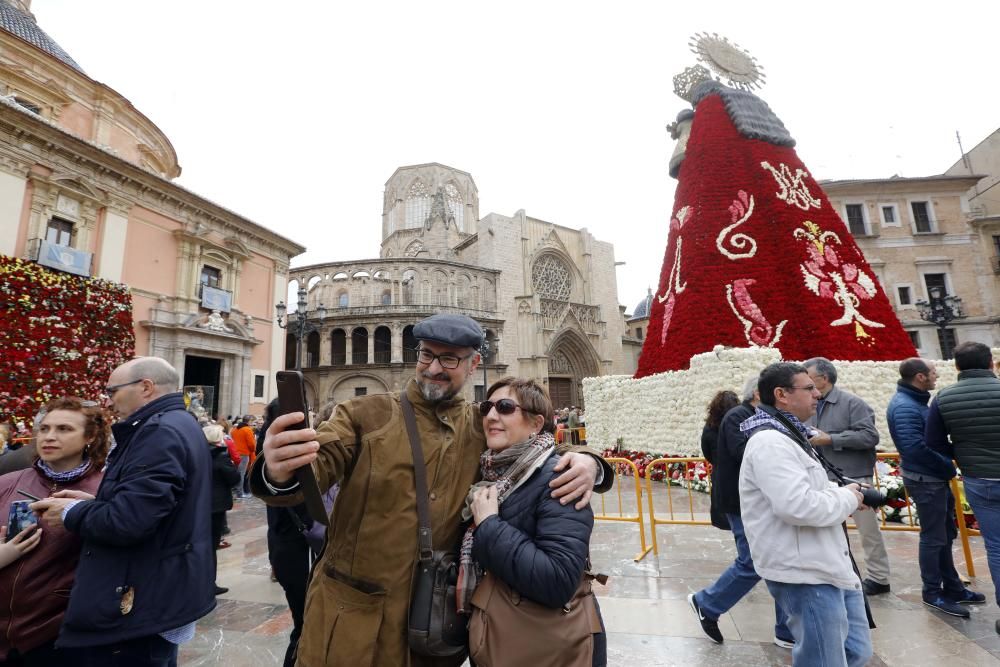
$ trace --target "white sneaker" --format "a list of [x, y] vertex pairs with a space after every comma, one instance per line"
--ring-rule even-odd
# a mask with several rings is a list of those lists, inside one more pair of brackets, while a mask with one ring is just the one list
[[795, 640], [786, 640], [779, 638], [776, 635], [773, 640], [774, 645], [786, 649], [793, 649], [795, 645]]

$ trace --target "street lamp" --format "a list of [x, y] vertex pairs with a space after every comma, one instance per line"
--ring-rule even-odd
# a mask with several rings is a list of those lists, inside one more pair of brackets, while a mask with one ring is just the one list
[[302, 343], [305, 336], [313, 332], [319, 331], [319, 327], [310, 319], [324, 320], [326, 313], [326, 309], [322, 304], [318, 304], [316, 311], [307, 311], [307, 291], [306, 287], [299, 287], [297, 295], [297, 310], [286, 317], [287, 307], [282, 300], [275, 306], [277, 315], [276, 321], [279, 327], [290, 331], [296, 337], [296, 370], [302, 371]]
[[483, 377], [484, 381], [483, 388], [483, 396], [482, 400], [487, 400], [487, 390], [488, 386], [487, 379], [487, 358], [491, 350], [495, 353], [497, 350], [499, 343], [499, 337], [494, 339], [492, 349], [491, 347], [489, 339], [484, 336], [480, 349], [481, 363], [483, 370]]
[[919, 315], [921, 319], [937, 326], [938, 330], [938, 337], [942, 347], [941, 353], [943, 358], [950, 358], [952, 349], [944, 350], [945, 332], [949, 324], [954, 321], [966, 317], [962, 310], [962, 301], [960, 297], [946, 294], [944, 287], [938, 285], [928, 288], [929, 300], [917, 300], [915, 304], [919, 311]]

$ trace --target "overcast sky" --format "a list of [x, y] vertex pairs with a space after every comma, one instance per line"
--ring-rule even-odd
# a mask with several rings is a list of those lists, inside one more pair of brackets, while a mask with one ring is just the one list
[[588, 231], [615, 246], [619, 299], [630, 311], [658, 279], [675, 185], [665, 169], [673, 144], [664, 128], [686, 104], [672, 93], [672, 76], [697, 61], [687, 45], [693, 32], [714, 31], [747, 48], [764, 68], [767, 84], [759, 91], [796, 138], [800, 157], [817, 179], [940, 174], [960, 157], [955, 135], [958, 130], [967, 151], [1000, 125], [995, 63], [1000, 4], [993, 2], [691, 2], [442, 2], [193, 0], [34, 0], [31, 7], [42, 27], [92, 76], [125, 96], [169, 136], [184, 168], [178, 183], [308, 247], [293, 265], [378, 256], [383, 185], [397, 166], [437, 161], [472, 173], [480, 193], [480, 215], [526, 210], [529, 216]]

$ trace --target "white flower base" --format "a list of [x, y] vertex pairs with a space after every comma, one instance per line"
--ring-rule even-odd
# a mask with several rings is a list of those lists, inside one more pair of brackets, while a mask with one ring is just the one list
[[[781, 360], [779, 350], [772, 348], [725, 348], [716, 345], [715, 350], [693, 356], [688, 370], [668, 372], [637, 379], [627, 376], [602, 376], [583, 379], [588, 444], [599, 450], [614, 447], [619, 438], [625, 449], [662, 452], [686, 456], [701, 456], [700, 439], [708, 404], [718, 390], [731, 389], [739, 395], [746, 379], [770, 364]], [[885, 411], [899, 378], [899, 361], [834, 361], [838, 372], [838, 387], [858, 395], [873, 407], [880, 436], [879, 451], [894, 451], [885, 418]], [[938, 388], [956, 382], [957, 374], [953, 361], [934, 361], [939, 375]], [[994, 350], [994, 358], [1000, 358], [1000, 350]]]

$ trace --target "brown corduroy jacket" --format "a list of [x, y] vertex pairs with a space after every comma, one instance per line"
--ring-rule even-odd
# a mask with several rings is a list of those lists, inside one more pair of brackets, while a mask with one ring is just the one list
[[[417, 559], [417, 516], [413, 461], [397, 393], [365, 396], [339, 404], [332, 418], [318, 427], [319, 455], [313, 466], [322, 492], [338, 481], [342, 482], [325, 551], [315, 570], [307, 594], [303, 632], [298, 645], [297, 666], [348, 665], [360, 667], [447, 666], [460, 664], [463, 659], [428, 659], [409, 653], [406, 632], [412, 580]], [[412, 379], [405, 390], [413, 405], [426, 463], [434, 549], [456, 549], [461, 533], [460, 512], [470, 485], [479, 479], [479, 458], [486, 445], [477, 408], [460, 399], [436, 403], [425, 401]], [[301, 494], [270, 495], [260, 475], [264, 458], [260, 456], [251, 476], [251, 490], [271, 505], [292, 505], [303, 501]], [[614, 481], [613, 472], [605, 462], [602, 491]], [[565, 448], [591, 453], [584, 448]]]

